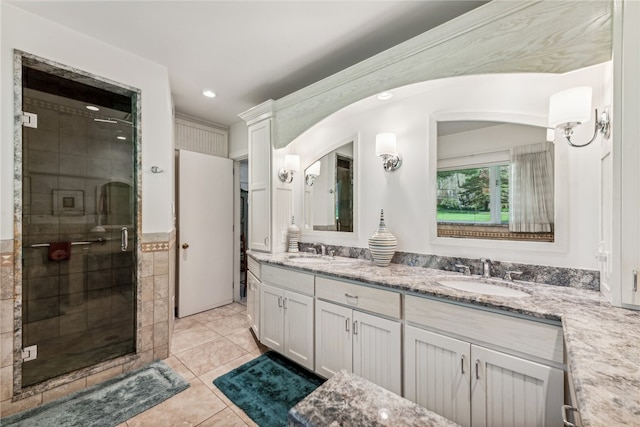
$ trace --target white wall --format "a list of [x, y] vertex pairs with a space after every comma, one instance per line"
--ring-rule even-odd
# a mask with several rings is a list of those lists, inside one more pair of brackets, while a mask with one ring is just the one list
[[486, 162], [509, 161], [509, 148], [539, 143], [546, 141], [546, 128], [508, 123], [478, 129], [439, 136], [437, 149], [438, 169], [456, 167], [473, 167], [473, 165], [481, 165]]
[[[301, 154], [301, 166], [306, 167], [314, 157], [311, 153], [321, 152], [324, 145], [330, 145], [351, 135], [359, 134], [360, 142], [358, 152], [359, 218], [357, 235], [349, 240], [352, 246], [367, 247], [367, 239], [376, 229], [381, 207], [385, 210], [386, 224], [398, 239], [398, 251], [477, 258], [484, 257], [497, 260], [579, 268], [596, 269], [595, 253], [598, 241], [599, 142], [582, 149], [570, 149], [559, 137], [556, 145], [557, 177], [565, 186], [565, 191], [556, 191], [565, 212], [558, 212], [556, 236], [559, 242], [554, 244], [434, 238], [435, 220], [435, 139], [434, 118], [464, 117], [471, 111], [476, 119], [494, 120], [500, 117], [504, 120], [546, 126], [549, 96], [559, 90], [580, 85], [591, 85], [594, 89], [594, 105], [598, 107], [612, 82], [605, 80], [610, 63], [562, 75], [537, 74], [465, 76], [423, 83], [398, 89], [393, 99], [382, 103], [374, 99], [367, 99], [341, 110], [301, 135], [289, 147], [292, 152]], [[375, 157], [375, 135], [383, 130], [397, 133], [398, 149], [403, 158], [403, 167], [392, 173], [384, 173], [379, 157]], [[577, 141], [588, 140], [593, 132], [593, 122], [588, 122], [576, 135]], [[328, 237], [319, 240], [325, 243], [345, 244], [349, 239]], [[299, 218], [302, 214], [302, 198], [297, 197], [293, 213]], [[303, 194], [302, 180], [294, 180], [295, 194]]]
[[[142, 220], [144, 233], [168, 232], [173, 229], [171, 206], [174, 199], [173, 125], [171, 96], [167, 68], [74, 31], [3, 2], [0, 6], [1, 10], [0, 62], [1, 70], [0, 92], [1, 96], [0, 141], [1, 164], [0, 169], [0, 204], [2, 208], [0, 219], [0, 239], [13, 239], [13, 161], [14, 157], [13, 136], [14, 105], [13, 92], [13, 50], [16, 49], [127, 85], [141, 90], [142, 108], [142, 166], [143, 170], [142, 187]], [[153, 174], [149, 171], [152, 164], [163, 168], [165, 173]]]
[[247, 158], [248, 154], [248, 131], [246, 122], [242, 121], [231, 125], [229, 132], [229, 158], [235, 160]]

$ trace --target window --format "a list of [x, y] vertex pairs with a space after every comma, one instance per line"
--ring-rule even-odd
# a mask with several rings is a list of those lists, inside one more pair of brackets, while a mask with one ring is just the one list
[[508, 164], [461, 169], [437, 171], [437, 219], [439, 223], [494, 224], [509, 224], [509, 184], [510, 168]]
[[449, 238], [549, 242], [554, 242], [554, 200], [554, 145], [546, 142], [546, 129], [542, 127], [502, 122], [474, 121], [439, 121], [437, 125], [437, 138], [435, 171], [436, 209], [436, 236]]

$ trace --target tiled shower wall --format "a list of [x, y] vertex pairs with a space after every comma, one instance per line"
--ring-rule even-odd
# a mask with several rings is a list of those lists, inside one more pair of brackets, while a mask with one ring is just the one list
[[6, 416], [38, 405], [103, 381], [117, 375], [137, 368], [157, 359], [169, 357], [170, 339], [174, 317], [174, 288], [171, 284], [175, 283], [175, 231], [168, 233], [156, 233], [143, 235], [141, 245], [142, 255], [138, 261], [139, 282], [137, 287], [136, 332], [137, 336], [136, 353], [101, 363], [97, 365], [74, 372], [14, 393], [14, 384], [19, 381], [15, 367], [21, 344], [13, 338], [22, 333], [22, 313], [20, 300], [15, 297], [21, 294], [21, 284], [15, 282], [14, 240], [0, 240], [0, 314], [0, 416]]

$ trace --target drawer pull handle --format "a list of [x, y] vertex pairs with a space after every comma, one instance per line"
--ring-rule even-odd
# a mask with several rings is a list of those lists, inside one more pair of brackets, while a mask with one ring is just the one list
[[638, 274], [637, 270], [633, 270], [633, 291], [636, 292], [637, 292], [638, 286]]
[[480, 359], [476, 359], [475, 366], [475, 377], [476, 379], [480, 379], [479, 372]]
[[576, 408], [572, 406], [568, 405], [562, 405], [562, 417], [564, 426], [569, 427], [576, 427], [576, 424], [572, 423], [573, 422], [568, 421], [568, 411], [573, 411], [578, 412], [580, 411]]
[[356, 321], [354, 321], [353, 326], [353, 335], [357, 335], [358, 334], [357, 330], [357, 326], [358, 322]]
[[461, 357], [461, 374], [465, 375], [464, 364], [465, 360], [465, 356], [464, 353]]
[[345, 296], [348, 298], [352, 298], [357, 300], [358, 298], [358, 296], [356, 295], [352, 295], [348, 293], [345, 293]]
[[286, 303], [288, 299], [289, 298], [283, 298], [283, 307], [286, 311], [287, 307], [287, 304]]
[[350, 331], [350, 320], [351, 319], [347, 318], [345, 320], [345, 331], [348, 332]]
[[278, 297], [278, 307], [282, 308], [283, 306], [283, 304], [282, 297]]

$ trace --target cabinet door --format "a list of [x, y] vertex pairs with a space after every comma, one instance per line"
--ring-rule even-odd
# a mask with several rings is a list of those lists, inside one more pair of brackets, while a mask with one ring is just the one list
[[401, 327], [399, 322], [360, 312], [354, 310], [352, 331], [353, 337], [353, 373], [385, 388], [399, 395], [402, 393], [401, 386]]
[[315, 371], [320, 375], [326, 378], [330, 378], [342, 368], [352, 373], [352, 337], [351, 332], [352, 310], [344, 307], [318, 300], [316, 303], [316, 308], [315, 312], [316, 322], [315, 328], [316, 332], [315, 337], [316, 356]]
[[458, 340], [411, 326], [405, 326], [404, 364], [405, 392], [406, 398], [465, 427], [471, 426], [470, 384], [470, 346], [468, 342]]
[[314, 368], [313, 345], [313, 312], [314, 302], [313, 297], [302, 295], [294, 292], [284, 291], [284, 300], [284, 355], [299, 364], [311, 370]]
[[[613, 165], [614, 170], [621, 176], [621, 193], [614, 193], [619, 198], [614, 202], [620, 205], [621, 212], [614, 211], [614, 219], [622, 218], [621, 225], [614, 225], [614, 231], [618, 232], [621, 239], [621, 270], [617, 281], [620, 287], [620, 303], [629, 308], [640, 309], [640, 291], [639, 278], [632, 273], [640, 271], [640, 219], [638, 213], [640, 209], [640, 172], [638, 165], [640, 158], [640, 148], [638, 142], [640, 138], [640, 86], [640, 52], [638, 52], [638, 42], [640, 38], [640, 3], [636, 1], [626, 1], [615, 4], [621, 6], [620, 18], [613, 21], [619, 29], [614, 47], [619, 55], [614, 55], [614, 68], [617, 72], [614, 78], [616, 85], [614, 97], [615, 102], [613, 120], [614, 153], [618, 150], [618, 163]], [[614, 305], [619, 305], [617, 298], [613, 298]]]
[[263, 283], [260, 287], [260, 314], [261, 318], [260, 323], [261, 342], [268, 347], [281, 353], [283, 352], [284, 330], [284, 310], [283, 305], [284, 295], [281, 289]]
[[260, 339], [259, 330], [259, 305], [260, 281], [250, 271], [247, 274], [247, 319], [250, 327], [253, 331], [258, 339]]
[[508, 426], [530, 426], [547, 427], [562, 426], [561, 409], [564, 399], [563, 371], [478, 346], [471, 345], [472, 362], [472, 418], [474, 427], [487, 426], [493, 427]]
[[249, 168], [249, 197], [248, 201], [249, 219], [249, 234], [248, 245], [250, 249], [269, 252], [271, 248], [271, 221], [270, 184], [271, 162], [271, 120], [265, 120], [248, 126]]

